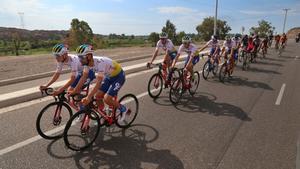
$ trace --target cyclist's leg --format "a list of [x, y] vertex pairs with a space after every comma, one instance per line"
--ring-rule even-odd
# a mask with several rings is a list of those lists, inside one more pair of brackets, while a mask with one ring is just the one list
[[[177, 51], [172, 51], [174, 52], [169, 52], [168, 54], [169, 58], [169, 62], [167, 63], [169, 63], [168, 67], [169, 69], [177, 55]], [[172, 73], [174, 72], [171, 71], [169, 72], [168, 73], [167, 80], [167, 84], [170, 84], [170, 82], [172, 78]]]
[[125, 105], [121, 105], [119, 104], [118, 100], [114, 99], [118, 94], [119, 91], [125, 82], [125, 75], [124, 71], [122, 71], [115, 77], [111, 78], [110, 85], [109, 83], [109, 88], [104, 96], [104, 101], [107, 105], [112, 106], [116, 108], [120, 109], [121, 107], [122, 106], [126, 109], [127, 108], [123, 106]]
[[167, 72], [167, 68], [169, 67], [170, 63], [170, 59], [168, 53], [166, 53], [163, 60], [162, 67], [164, 80], [166, 80]]

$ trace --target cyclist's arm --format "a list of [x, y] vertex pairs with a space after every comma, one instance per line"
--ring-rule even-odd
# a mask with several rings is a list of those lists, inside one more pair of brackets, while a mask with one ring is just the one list
[[79, 93], [81, 90], [88, 76], [89, 71], [89, 67], [85, 66], [83, 72], [82, 76], [79, 81], [74, 90], [74, 93]]
[[193, 52], [190, 56], [189, 60], [186, 65], [186, 66], [190, 65], [194, 57], [194, 53]]
[[150, 63], [152, 64], [153, 62], [156, 58], [158, 54], [159, 50], [160, 49], [156, 48], [154, 54], [153, 55]]
[[58, 77], [59, 79], [60, 73], [59, 72], [55, 72], [51, 79], [45, 86], [47, 88], [48, 87], [56, 81], [57, 81]]
[[62, 92], [70, 86], [71, 86], [71, 84], [75, 81], [76, 77], [76, 72], [72, 72], [71, 75], [70, 79], [68, 81], [65, 85], [58, 89], [58, 92], [61, 93]]
[[205, 44], [202, 48], [198, 48], [198, 52], [200, 52], [204, 50], [206, 47], [207, 49], [208, 44]]
[[96, 77], [95, 87], [94, 85], [94, 87], [88, 95], [87, 97], [89, 101], [90, 100], [92, 99], [92, 98], [96, 93], [99, 89], [101, 84], [102, 84], [102, 81], [104, 77], [104, 74], [102, 73], [98, 73]]
[[172, 68], [174, 68], [177, 62], [180, 55], [180, 53], [178, 53], [173, 61], [172, 66]]

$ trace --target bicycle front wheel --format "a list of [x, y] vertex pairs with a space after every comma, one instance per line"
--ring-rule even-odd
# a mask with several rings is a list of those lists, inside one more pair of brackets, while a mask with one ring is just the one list
[[196, 92], [199, 86], [200, 80], [200, 75], [198, 71], [195, 71], [193, 77], [190, 82], [191, 86], [191, 88], [189, 88], [189, 93], [193, 96]]
[[100, 118], [96, 112], [92, 110], [80, 110], [80, 111], [74, 114], [71, 118], [66, 125], [64, 132], [64, 141], [66, 146], [70, 149], [76, 151], [80, 151], [92, 145], [97, 137], [99, 133], [101, 125], [100, 124]]
[[120, 104], [125, 105], [128, 110], [125, 116], [125, 119], [122, 121], [118, 120], [121, 118], [121, 114], [120, 114], [119, 110], [116, 109], [114, 110], [116, 114], [115, 116], [116, 120], [116, 125], [121, 128], [127, 128], [133, 123], [137, 116], [139, 109], [139, 104], [138, 100], [136, 96], [132, 94], [127, 94], [123, 96], [119, 101]]
[[183, 88], [183, 83], [181, 79], [182, 78], [179, 78], [175, 80], [172, 84], [170, 89], [169, 96], [170, 101], [174, 104], [177, 104], [180, 100], [183, 94], [184, 89]]
[[204, 78], [206, 81], [209, 75], [210, 69], [210, 61], [208, 61], [204, 64], [202, 72], [203, 79]]
[[224, 82], [225, 78], [227, 74], [227, 66], [225, 62], [221, 67], [220, 69], [219, 76], [219, 80], [222, 82]]
[[148, 93], [150, 97], [155, 98], [159, 97], [160, 93], [161, 94], [163, 87], [163, 80], [160, 74], [158, 73], [157, 73], [153, 75], [152, 76], [149, 81], [148, 84]]
[[43, 108], [40, 112], [37, 117], [36, 123], [36, 127], [38, 134], [42, 137], [46, 139], [57, 139], [62, 137], [63, 135], [63, 129], [65, 125], [72, 115], [72, 109], [65, 103], [56, 102], [52, 102]]

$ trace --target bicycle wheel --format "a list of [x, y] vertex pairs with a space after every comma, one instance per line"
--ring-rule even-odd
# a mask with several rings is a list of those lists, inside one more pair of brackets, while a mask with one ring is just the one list
[[218, 61], [214, 61], [213, 66], [213, 71], [212, 71], [215, 77], [217, 75], [219, 67], [219, 65]]
[[160, 74], [158, 73], [157, 73], [153, 75], [152, 76], [149, 81], [148, 84], [148, 93], [150, 97], [155, 98], [159, 97], [160, 93], [161, 94], [163, 87], [163, 80]]
[[169, 94], [169, 98], [170, 100], [173, 104], [177, 104], [180, 100], [183, 94], [184, 89], [183, 88], [183, 83], [181, 78], [179, 78], [175, 80], [171, 86]]
[[93, 110], [80, 110], [80, 111], [74, 114], [71, 118], [66, 125], [64, 132], [64, 141], [66, 146], [70, 149], [75, 151], [79, 151], [91, 146], [97, 137], [99, 133], [100, 129], [100, 118], [97, 113]]
[[219, 74], [219, 80], [222, 82], [224, 82], [227, 72], [227, 64], [225, 63], [221, 66]]
[[121, 128], [127, 128], [133, 123], [137, 116], [139, 109], [139, 104], [138, 100], [135, 95], [131, 94], [125, 94], [119, 101], [119, 103], [126, 106], [128, 110], [126, 114], [125, 118], [123, 121], [119, 121], [119, 119], [121, 116], [120, 111], [116, 109], [114, 110], [116, 113], [115, 117], [116, 119], [116, 125]]
[[204, 78], [206, 81], [209, 75], [210, 69], [210, 61], [208, 61], [204, 64], [202, 72], [203, 79]]
[[191, 83], [191, 88], [189, 88], [189, 93], [193, 96], [196, 92], [198, 88], [200, 81], [200, 75], [198, 71], [197, 71], [195, 72], [194, 73], [192, 80], [191, 78], [190, 85]]
[[65, 125], [72, 115], [72, 109], [65, 103], [56, 102], [52, 102], [43, 108], [40, 112], [37, 117], [36, 123], [36, 127], [38, 134], [42, 137], [46, 139], [57, 139], [62, 137], [63, 135], [63, 129]]

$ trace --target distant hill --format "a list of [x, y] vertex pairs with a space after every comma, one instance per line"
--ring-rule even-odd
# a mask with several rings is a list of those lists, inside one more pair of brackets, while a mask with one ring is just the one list
[[30, 30], [14, 28], [0, 27], [0, 39], [10, 41], [11, 39], [11, 34], [17, 32], [20, 34], [22, 40], [31, 40], [35, 39], [44, 40], [59, 40], [63, 38], [67, 35], [69, 31], [63, 30]]
[[288, 39], [289, 38], [290, 38], [294, 39], [299, 32], [300, 34], [300, 27], [296, 27], [291, 29], [287, 32]]

